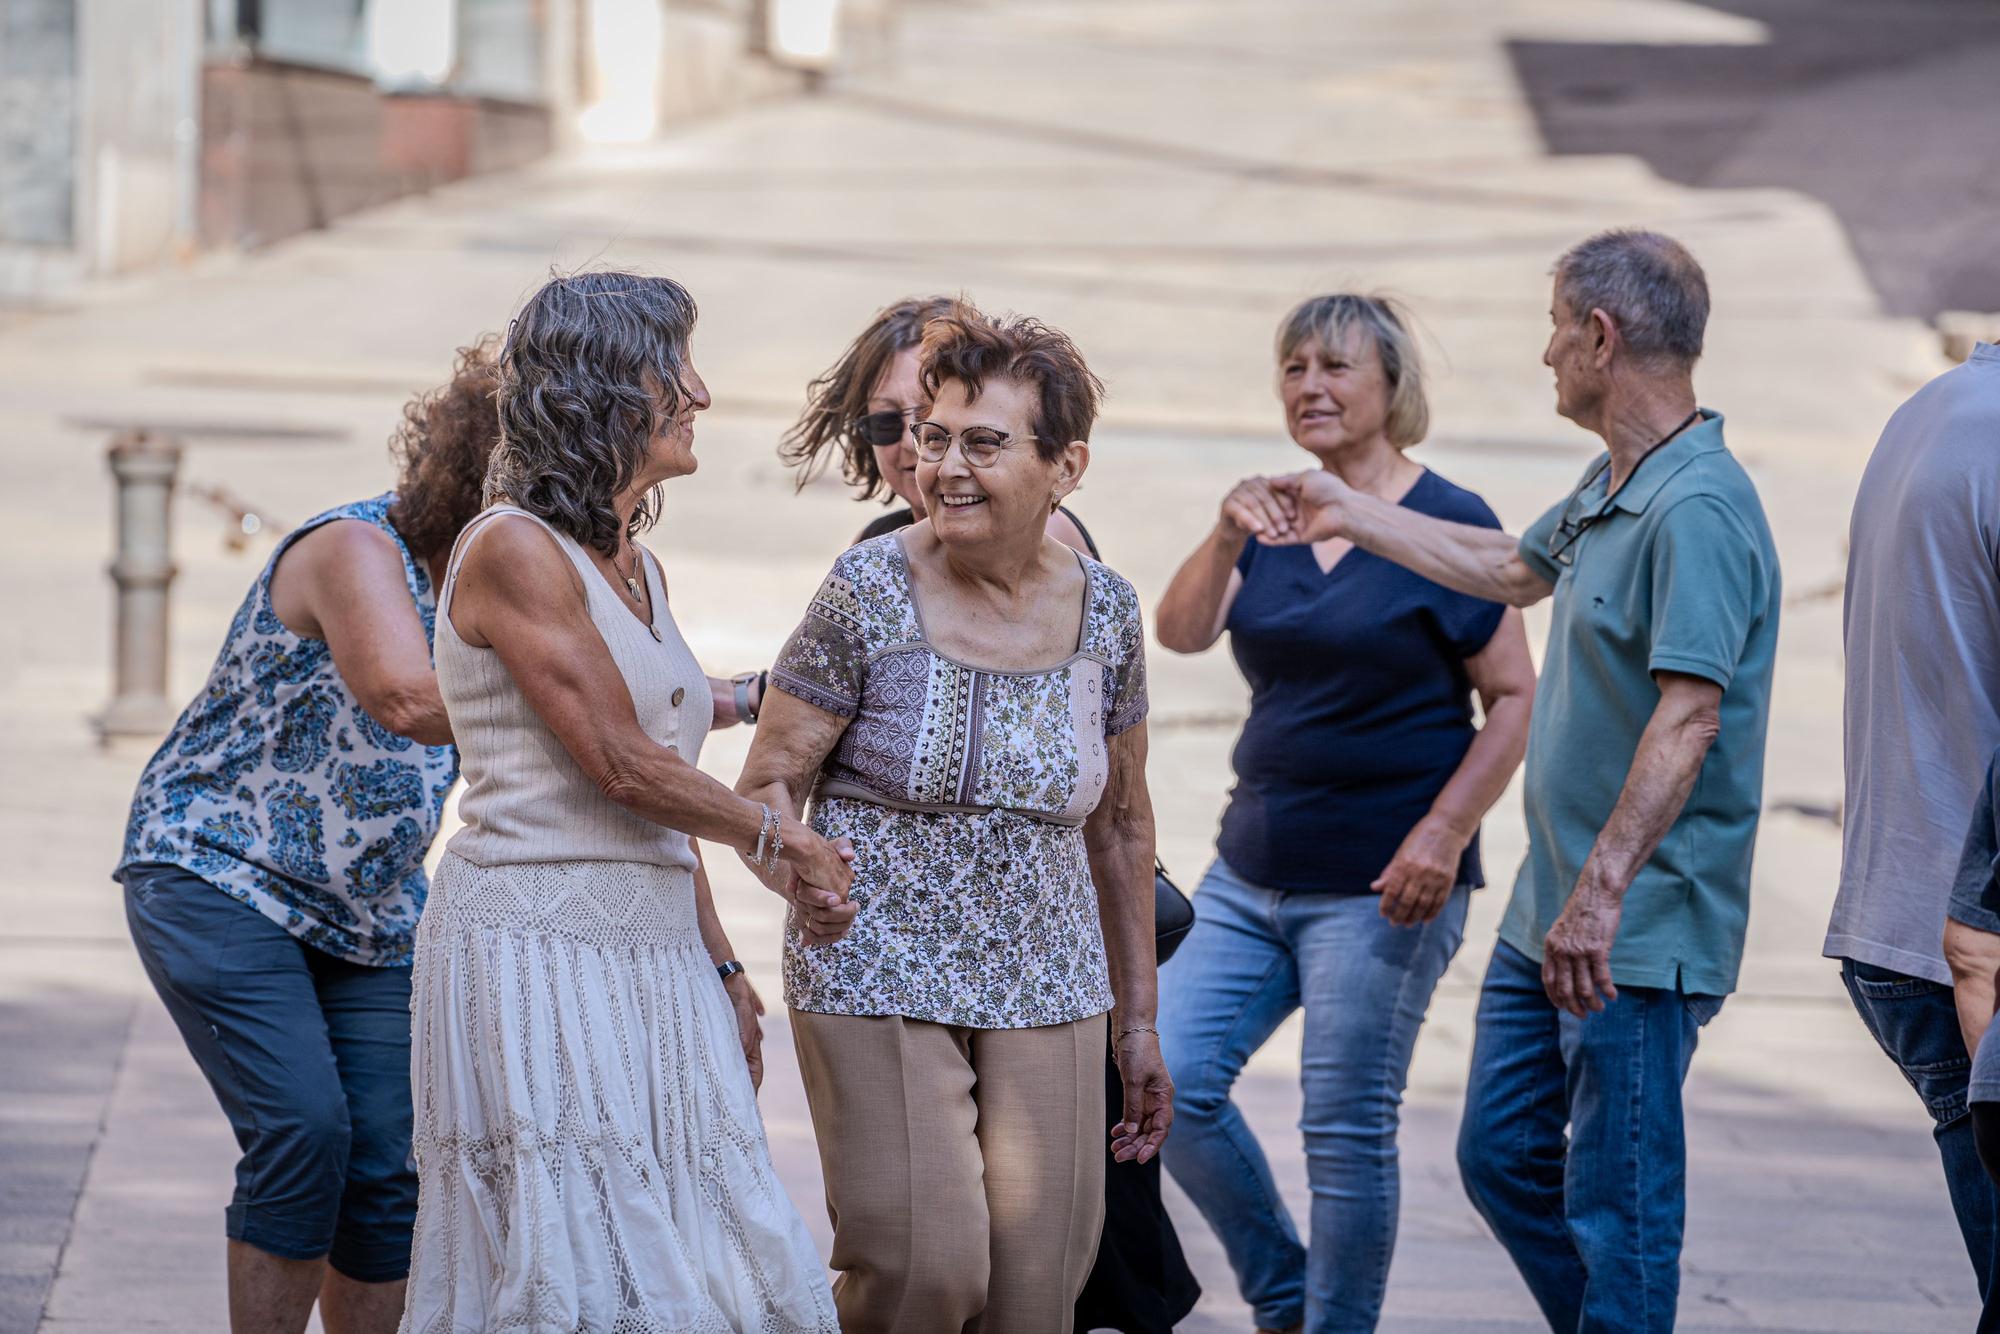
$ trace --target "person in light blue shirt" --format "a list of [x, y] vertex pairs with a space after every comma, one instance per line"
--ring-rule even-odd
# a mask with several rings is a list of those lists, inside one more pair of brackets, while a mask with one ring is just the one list
[[1780, 605], [1779, 564], [1755, 487], [1723, 442], [1722, 417], [1697, 405], [1692, 380], [1710, 304], [1703, 270], [1678, 242], [1644, 231], [1610, 231], [1581, 242], [1556, 263], [1547, 363], [1555, 373], [1558, 412], [1603, 439], [1607, 449], [1519, 541], [1484, 527], [1449, 523], [1354, 491], [1323, 470], [1273, 482], [1282, 503], [1264, 542], [1292, 543], [1342, 537], [1453, 589], [1521, 607], [1554, 596], [1550, 636], [1535, 699], [1523, 782], [1529, 846], [1483, 988], [1458, 1158], [1469, 1196], [1511, 1255], [1554, 1330], [1652, 1334], [1674, 1327], [1684, 1215], [1685, 1147], [1680, 1090], [1700, 1031], [1735, 985], [1744, 941]]
[[2000, 448], [2000, 347], [1981, 343], [1962, 364], [1928, 382], [1896, 410], [1884, 427], [1860, 481], [1851, 516], [1843, 613], [1845, 796], [1840, 877], [1822, 953], [1840, 961], [1841, 977], [1864, 1026], [1911, 1087], [1932, 1128], [1948, 1195], [1982, 1300], [1982, 1328], [2000, 1330], [2000, 1193], [1980, 1170], [1967, 1073], [1978, 1043], [1967, 1039], [1990, 1017], [1994, 971], [2000, 964], [2000, 923], [1960, 916], [1954, 885], [1965, 873], [1955, 860], [1970, 817], [1975, 840], [1990, 796], [1979, 780], [2000, 742]]

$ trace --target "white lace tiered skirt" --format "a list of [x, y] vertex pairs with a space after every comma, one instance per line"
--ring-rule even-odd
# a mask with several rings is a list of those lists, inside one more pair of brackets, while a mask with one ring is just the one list
[[699, 939], [689, 873], [639, 863], [571, 862], [480, 867], [446, 852], [417, 933], [412, 994], [414, 1141], [421, 1191], [403, 1329], [408, 1334], [522, 1331], [534, 1334], [811, 1334], [838, 1330], [824, 1267], [772, 1167], [730, 1005]]

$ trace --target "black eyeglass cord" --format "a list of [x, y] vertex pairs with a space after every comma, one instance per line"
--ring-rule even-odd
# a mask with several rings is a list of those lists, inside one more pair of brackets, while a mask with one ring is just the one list
[[[1634, 463], [1626, 478], [1620, 484], [1619, 490], [1630, 481], [1647, 459], [1700, 419], [1700, 410], [1698, 406], [1694, 411], [1647, 449]], [[1606, 499], [1610, 499], [1614, 493], [1608, 493]]]
[[[1549, 537], [1548, 552], [1550, 559], [1566, 565], [1574, 559], [1568, 554], [1583, 534], [1607, 512], [1612, 498], [1618, 493], [1608, 490], [1599, 511], [1572, 519], [1569, 514], [1584, 491], [1612, 467], [1608, 454], [1601, 467], [1595, 469], [1572, 491], [1557, 525]], [[1633, 479], [1643, 462], [1701, 418], [1698, 407], [1676, 426], [1642, 453], [1619, 486], [1619, 491]]]

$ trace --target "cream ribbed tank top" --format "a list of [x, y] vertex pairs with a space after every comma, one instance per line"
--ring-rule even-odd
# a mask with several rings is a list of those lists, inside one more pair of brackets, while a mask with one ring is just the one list
[[529, 704], [495, 651], [466, 644], [449, 620], [459, 567], [472, 543], [499, 515], [517, 515], [546, 529], [576, 567], [586, 591], [589, 613], [626, 682], [640, 725], [650, 737], [695, 764], [712, 719], [713, 700], [704, 674], [672, 620], [655, 559], [644, 553], [654, 623], [649, 627], [628, 611], [576, 542], [525, 510], [501, 504], [475, 518], [458, 540], [437, 602], [436, 673], [460, 757], [465, 786], [458, 809], [465, 826], [446, 845], [452, 853], [478, 865], [579, 860], [625, 861], [693, 869], [696, 859], [688, 836], [644, 819], [605, 798]]

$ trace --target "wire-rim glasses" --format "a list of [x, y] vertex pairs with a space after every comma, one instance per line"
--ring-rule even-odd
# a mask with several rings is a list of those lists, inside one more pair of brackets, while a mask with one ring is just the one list
[[1035, 439], [1032, 435], [1015, 436], [1011, 433], [984, 426], [970, 426], [955, 435], [935, 422], [920, 421], [912, 428], [917, 452], [921, 460], [932, 463], [943, 462], [955, 440], [966, 463], [975, 468], [991, 467], [1008, 446], [1014, 442]]

